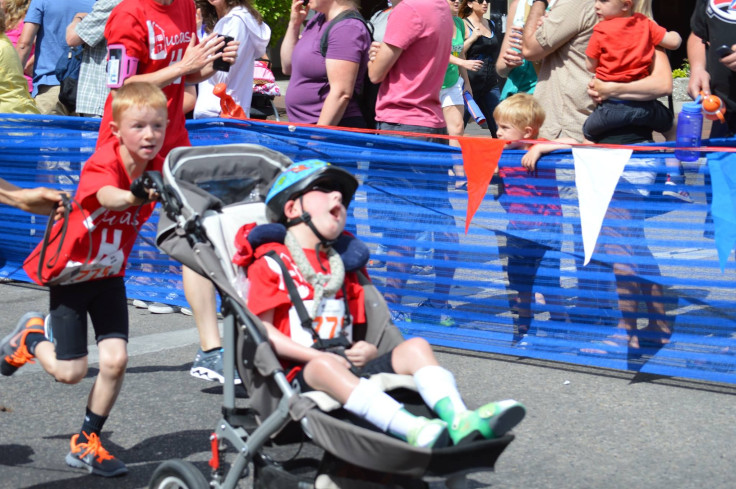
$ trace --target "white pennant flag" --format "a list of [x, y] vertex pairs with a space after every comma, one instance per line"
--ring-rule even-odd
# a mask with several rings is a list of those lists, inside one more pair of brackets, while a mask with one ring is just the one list
[[632, 154], [632, 150], [574, 147], [572, 151], [575, 169], [575, 179], [577, 190], [585, 258], [584, 265], [588, 264], [592, 256], [609, 203], [623, 171]]

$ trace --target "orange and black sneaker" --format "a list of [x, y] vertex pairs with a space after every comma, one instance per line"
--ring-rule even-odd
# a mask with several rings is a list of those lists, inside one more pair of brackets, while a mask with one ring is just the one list
[[33, 363], [34, 356], [29, 352], [25, 343], [28, 333], [37, 333], [44, 334], [44, 318], [40, 313], [30, 312], [24, 315], [18, 322], [14, 330], [0, 342], [0, 373], [5, 376], [10, 376], [20, 367], [29, 362]]
[[107, 450], [102, 447], [99, 437], [95, 432], [89, 435], [83, 433], [87, 438], [86, 442], [77, 443], [80, 434], [75, 435], [71, 438], [70, 445], [71, 450], [67, 455], [65, 460], [69, 466], [86, 470], [92, 474], [105, 477], [113, 477], [127, 474], [128, 470], [124, 463], [112, 456]]

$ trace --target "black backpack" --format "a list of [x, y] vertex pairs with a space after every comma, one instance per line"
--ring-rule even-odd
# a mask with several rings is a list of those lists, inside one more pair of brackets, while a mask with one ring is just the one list
[[76, 108], [77, 90], [80, 68], [82, 60], [83, 45], [75, 47], [69, 47], [67, 52], [62, 55], [57, 62], [55, 69], [56, 76], [60, 83], [60, 88], [59, 101], [63, 103], [70, 112], [75, 112]]
[[[372, 129], [376, 128], [375, 109], [380, 84], [375, 84], [371, 82], [366, 71], [361, 90], [354, 93], [367, 127], [367, 128]], [[326, 57], [328, 46], [328, 39], [329, 33], [333, 26], [342, 20], [351, 19], [358, 19], [364, 24], [369, 33], [372, 43], [373, 39], [373, 31], [372, 27], [357, 10], [347, 10], [337, 15], [328, 25], [321, 36], [320, 45], [321, 56]]]

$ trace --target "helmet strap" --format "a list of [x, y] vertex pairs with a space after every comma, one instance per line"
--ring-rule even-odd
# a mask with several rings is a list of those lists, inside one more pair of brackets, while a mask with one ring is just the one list
[[326, 239], [317, 229], [315, 225], [313, 224], [311, 216], [308, 212], [304, 210], [303, 201], [303, 195], [299, 195], [299, 200], [302, 210], [302, 214], [296, 218], [288, 220], [285, 224], [287, 229], [297, 224], [304, 223], [308, 226], [318, 239], [322, 247], [329, 248], [333, 246], [339, 237], [331, 240]]

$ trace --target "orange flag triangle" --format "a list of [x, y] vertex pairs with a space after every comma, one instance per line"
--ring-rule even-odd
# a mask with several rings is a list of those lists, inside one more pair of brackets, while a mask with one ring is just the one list
[[492, 138], [460, 138], [459, 140], [462, 152], [464, 169], [468, 184], [468, 201], [466, 215], [465, 233], [467, 234], [472, 218], [482, 203], [489, 185], [497, 166], [506, 141]]

